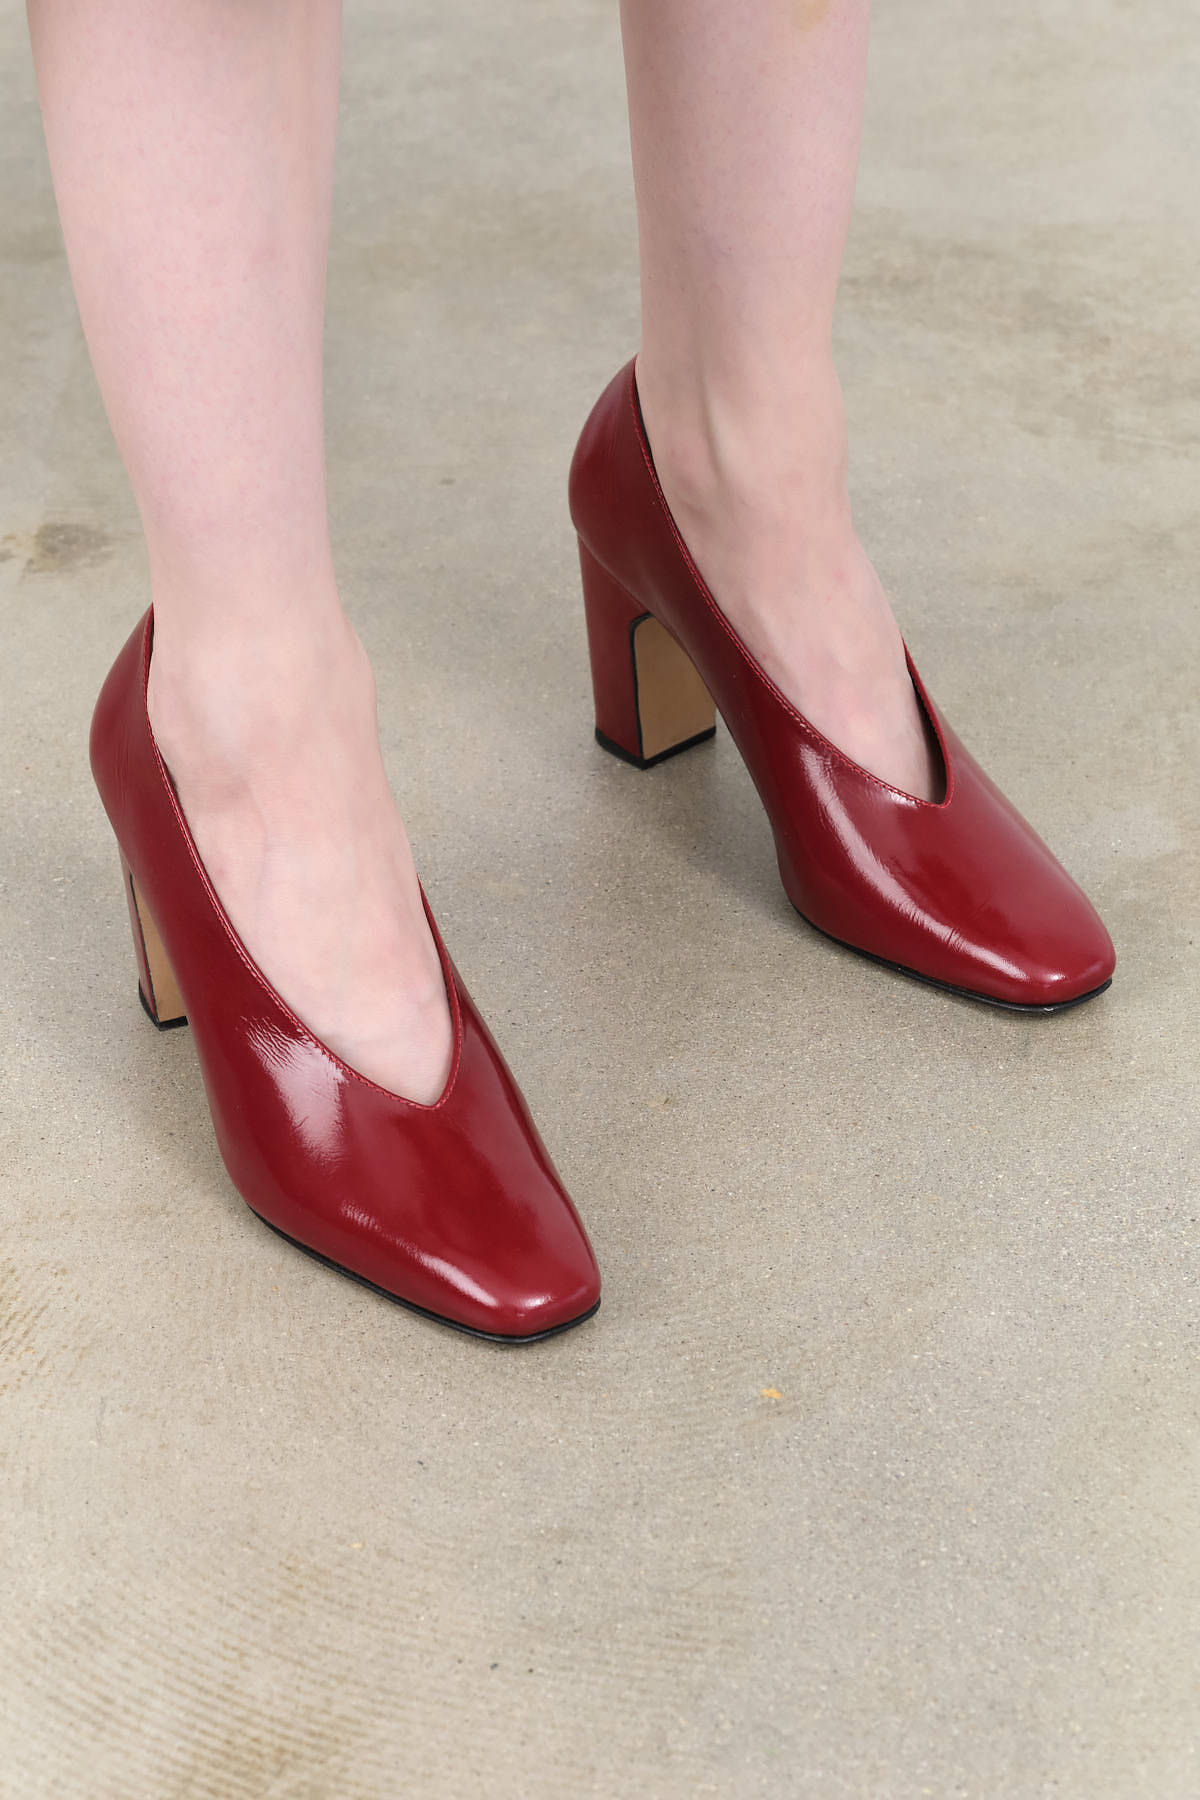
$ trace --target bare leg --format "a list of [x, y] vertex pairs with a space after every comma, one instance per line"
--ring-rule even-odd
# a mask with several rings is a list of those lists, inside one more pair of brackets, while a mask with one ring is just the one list
[[642, 261], [643, 331], [637, 378], [646, 426], [667, 500], [719, 603], [768, 672], [817, 727], [864, 766], [910, 792], [931, 798], [939, 780], [906, 667], [900, 635], [877, 576], [854, 531], [846, 483], [846, 427], [831, 347], [833, 308], [853, 195], [865, 79], [869, 0], [621, 0]]
[[340, 50], [340, 0], [30, 0], [31, 31], [51, 163], [78, 303], [99, 382], [147, 531], [155, 621], [150, 717], [204, 861], [236, 927], [270, 979], [308, 1025], [355, 1067], [393, 1091], [428, 1102], [437, 1096], [449, 1065], [451, 1035], [446, 996], [403, 826], [388, 788], [378, 745], [373, 676], [336, 593], [326, 515], [321, 380], [324, 295]]

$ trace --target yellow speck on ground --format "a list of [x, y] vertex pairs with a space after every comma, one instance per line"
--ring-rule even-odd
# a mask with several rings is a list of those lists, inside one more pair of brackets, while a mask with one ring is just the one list
[[761, 1397], [773, 1400], [777, 1400], [782, 1398], [782, 1394], [780, 1390], [774, 1387], [767, 1387], [761, 1390]]

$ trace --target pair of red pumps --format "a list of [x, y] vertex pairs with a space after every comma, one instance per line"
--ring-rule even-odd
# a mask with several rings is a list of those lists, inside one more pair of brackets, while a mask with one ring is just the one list
[[[451, 1070], [439, 1101], [427, 1106], [390, 1094], [346, 1065], [309, 1031], [268, 983], [234, 931], [203, 867], [150, 727], [145, 698], [154, 629], [148, 613], [118, 657], [98, 700], [91, 736], [92, 769], [120, 848], [144, 1007], [158, 1027], [192, 1024], [221, 1153], [235, 1186], [262, 1220], [302, 1249], [411, 1308], [470, 1332], [503, 1342], [533, 1342], [586, 1320], [599, 1306], [599, 1275], [587, 1237], [508, 1069], [429, 919], [442, 962], [455, 1036]], [[945, 797], [935, 805], [898, 791], [849, 760], [796, 711], [754, 661], [708, 592], [667, 509], [644, 435], [631, 363], [603, 393], [582, 434], [571, 472], [571, 509], [579, 540], [599, 742], [642, 769], [712, 736], [718, 707], [751, 772], [771, 822], [785, 891], [810, 924], [861, 953], [962, 995], [1029, 1011], [1058, 1011], [1104, 991], [1114, 966], [1112, 943], [1086, 897], [959, 744], [911, 673], [945, 762]]]

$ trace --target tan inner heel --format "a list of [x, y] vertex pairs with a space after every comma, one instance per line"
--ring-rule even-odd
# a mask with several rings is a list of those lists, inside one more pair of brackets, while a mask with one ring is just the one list
[[690, 659], [671, 635], [656, 619], [647, 616], [636, 625], [633, 638], [642, 757], [648, 760], [715, 728], [715, 705]]
[[146, 996], [159, 1023], [167, 1023], [186, 1017], [186, 1008], [160, 935], [143, 897], [138, 893], [130, 870], [122, 857], [123, 872], [131, 907], [140, 930], [153, 993]]

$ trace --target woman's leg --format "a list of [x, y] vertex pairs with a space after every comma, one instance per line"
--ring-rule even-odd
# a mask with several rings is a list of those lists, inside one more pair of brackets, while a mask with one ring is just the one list
[[236, 927], [268, 976], [303, 1020], [355, 1067], [390, 1089], [427, 1102], [437, 1096], [448, 1068], [452, 1034], [438, 958], [424, 916], [408, 842], [382, 770], [371, 669], [338, 601], [327, 529], [322, 412], [323, 311], [340, 50], [340, 0], [29, 0], [31, 30], [50, 158], [74, 284], [93, 363], [146, 528], [155, 616], [150, 716], [204, 861]]
[[643, 329], [637, 377], [645, 422], [666, 497], [690, 549], [724, 611], [776, 682], [824, 733], [859, 762], [908, 791], [931, 797], [940, 779], [906, 668], [900, 635], [877, 576], [854, 531], [847, 489], [847, 429], [830, 347], [834, 302], [853, 196], [865, 80], [869, 0], [621, 0], [642, 263]]

